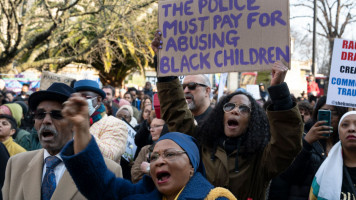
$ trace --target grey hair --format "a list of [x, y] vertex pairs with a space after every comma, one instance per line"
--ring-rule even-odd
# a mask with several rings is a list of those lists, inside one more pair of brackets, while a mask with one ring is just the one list
[[[204, 74], [197, 74], [196, 76], [201, 76], [203, 79], [203, 83], [201, 83], [209, 87], [210, 88], [211, 88], [211, 84], [208, 76]], [[184, 78], [188, 76], [193, 76], [195, 75], [188, 75], [184, 77]]]
[[204, 77], [204, 84], [208, 86], [210, 88], [211, 88], [211, 84], [209, 79], [207, 75], [203, 74], [202, 75], [203, 79]]

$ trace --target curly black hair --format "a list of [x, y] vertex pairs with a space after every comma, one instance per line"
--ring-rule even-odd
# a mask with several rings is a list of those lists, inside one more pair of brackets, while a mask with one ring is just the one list
[[236, 95], [245, 95], [249, 100], [251, 104], [251, 111], [247, 129], [245, 133], [242, 134], [241, 139], [241, 145], [244, 149], [242, 156], [246, 157], [255, 153], [263, 150], [268, 143], [270, 139], [270, 135], [269, 124], [266, 113], [260, 105], [256, 101], [252, 96], [246, 93], [242, 92], [235, 92], [222, 98], [214, 108], [209, 115], [198, 128], [196, 133], [196, 137], [200, 140], [201, 144], [206, 146], [211, 149], [215, 152], [218, 145], [219, 139], [226, 137], [224, 131], [224, 115], [223, 106], [230, 101], [230, 99]]

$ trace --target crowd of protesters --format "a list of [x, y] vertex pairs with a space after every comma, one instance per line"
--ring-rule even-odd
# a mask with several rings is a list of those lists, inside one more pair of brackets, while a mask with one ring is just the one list
[[[288, 69], [282, 62], [277, 61], [271, 66], [272, 78], [268, 88], [264, 83], [259, 84], [261, 99], [255, 99], [245, 90], [240, 88], [233, 92], [227, 92], [218, 100], [208, 77], [204, 75], [187, 75], [181, 84], [177, 77], [158, 77], [157, 91], [153, 91], [151, 82], [146, 82], [142, 90], [132, 87], [122, 90], [117, 90], [108, 84], [100, 88], [97, 82], [90, 80], [78, 80], [70, 86], [60, 83], [53, 83], [48, 89], [30, 93], [26, 84], [20, 93], [16, 94], [2, 87], [0, 107], [0, 183], [3, 199], [203, 199], [269, 199], [273, 200], [286, 199], [337, 199], [348, 200], [355, 199], [356, 167], [356, 112], [349, 108], [329, 105], [326, 104], [326, 96], [321, 96], [312, 76], [309, 77], [307, 92], [296, 98], [289, 91], [284, 79]], [[128, 127], [135, 129], [134, 141], [137, 149], [131, 160], [124, 159], [129, 134]], [[329, 127], [318, 119], [318, 110], [331, 110], [331, 122]], [[154, 98], [159, 98], [159, 105], [154, 106]], [[157, 34], [154, 42], [159, 42], [160, 38]]]

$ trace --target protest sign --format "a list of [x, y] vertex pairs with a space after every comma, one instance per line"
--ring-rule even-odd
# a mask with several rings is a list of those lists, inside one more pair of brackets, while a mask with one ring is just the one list
[[331, 105], [347, 107], [356, 107], [356, 76], [355, 78], [356, 70], [356, 41], [346, 40], [335, 38], [334, 41], [332, 60], [329, 78], [329, 83], [327, 97], [327, 104]]
[[245, 73], [241, 73], [240, 84], [240, 88], [245, 88], [246, 90], [246, 85], [252, 85], [256, 84], [256, 81], [258, 73], [256, 72], [243, 72]]
[[130, 124], [124, 120], [123, 120], [125, 123], [127, 127], [128, 133], [126, 148], [126, 150], [122, 157], [129, 162], [134, 160], [134, 156], [136, 152], [137, 148], [137, 147], [134, 141], [136, 133], [136, 132]]
[[51, 85], [55, 82], [59, 82], [64, 83], [70, 86], [71, 82], [75, 79], [61, 75], [54, 73], [46, 71], [43, 71], [41, 77], [40, 86], [40, 90], [45, 90]]
[[162, 32], [162, 37], [163, 43], [162, 48], [159, 52], [159, 68], [158, 72], [159, 76], [163, 76], [212, 73], [270, 70], [271, 64], [278, 60], [283, 60], [290, 64], [289, 11], [289, 0], [243, 0], [161, 0], [159, 3], [159, 28]]
[[228, 73], [222, 73], [220, 78], [219, 85], [218, 94], [218, 98], [217, 98], [219, 102], [220, 98], [224, 95], [223, 94], [225, 87], [228, 75]]
[[178, 76], [180, 82], [182, 85], [185, 77], [185, 76]]
[[260, 99], [261, 99], [259, 87], [258, 85], [246, 85], [246, 89], [248, 93], [250, 93], [253, 97], [253, 98], [257, 100]]

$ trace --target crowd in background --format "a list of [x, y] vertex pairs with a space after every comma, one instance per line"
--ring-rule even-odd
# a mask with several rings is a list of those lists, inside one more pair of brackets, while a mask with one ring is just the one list
[[[289, 94], [288, 86], [272, 85], [267, 91], [263, 83], [259, 84], [260, 94], [260, 99], [254, 99], [242, 87], [233, 92], [225, 92], [221, 99], [217, 99], [217, 90], [213, 91], [209, 79], [204, 75], [190, 75], [185, 77], [182, 87], [177, 78], [172, 77], [158, 78], [158, 96], [153, 97], [155, 93], [150, 82], [146, 82], [142, 90], [132, 87], [120, 91], [109, 85], [105, 85], [101, 88], [90, 82], [77, 81], [73, 86], [76, 92], [81, 92], [88, 101], [89, 105], [90, 125], [90, 131], [94, 136], [104, 157], [112, 160], [121, 165], [123, 178], [133, 183], [137, 183], [146, 175], [150, 175], [150, 169], [155, 146], [162, 136], [172, 131], [185, 133], [192, 136], [198, 140], [202, 159], [205, 167], [207, 180], [215, 186], [220, 186], [228, 189], [239, 199], [292, 199], [309, 199], [312, 183], [319, 168], [328, 155], [333, 146], [339, 142], [340, 121], [343, 115], [353, 109], [326, 104], [326, 96], [320, 96], [318, 86], [311, 75], [308, 80], [308, 88], [297, 98]], [[1, 156], [1, 185], [4, 181], [6, 162], [9, 158], [17, 154], [43, 148], [34, 124], [35, 111], [29, 108], [28, 99], [32, 93], [25, 84], [19, 94], [6, 90], [6, 87], [0, 88], [0, 124], [1, 154], [6, 156]], [[120, 154], [114, 149], [106, 149], [107, 143], [99, 141], [112, 130], [105, 125], [99, 123], [107, 115], [126, 122], [136, 131], [135, 142], [137, 149], [133, 159], [128, 161], [122, 157], [123, 151], [127, 138], [115, 139], [120, 145]], [[289, 116], [292, 120], [278, 124], [271, 123], [271, 119], [280, 120], [278, 116], [268, 113], [268, 108], [277, 111], [291, 110], [297, 107], [291, 114], [285, 113], [283, 117]], [[331, 111], [331, 126], [326, 127], [317, 117], [319, 109]], [[303, 133], [300, 153], [298, 147], [298, 116], [301, 116]], [[225, 122], [227, 127], [245, 126], [236, 136], [224, 126]], [[236, 108], [238, 108], [236, 115], [249, 116], [245, 121], [232, 119]], [[153, 98], [161, 99], [161, 108], [155, 109]], [[227, 161], [217, 164], [223, 151], [224, 157]], [[278, 144], [284, 144], [276, 149], [271, 143], [272, 140]], [[286, 132], [290, 132], [291, 138], [282, 138]], [[170, 91], [170, 89], [180, 87], [177, 93]], [[226, 172], [218, 167], [227, 167]], [[341, 190], [351, 192], [353, 188]], [[121, 131], [126, 132], [124, 128], [118, 126]], [[253, 179], [251, 173], [258, 174]], [[286, 145], [295, 146], [292, 150]], [[110, 121], [111, 126], [117, 121]], [[289, 155], [288, 159], [280, 157]], [[245, 166], [257, 168], [252, 170]], [[297, 110], [298, 115], [292, 113]], [[125, 134], [120, 133], [120, 138]], [[93, 132], [98, 132], [96, 136]]]

